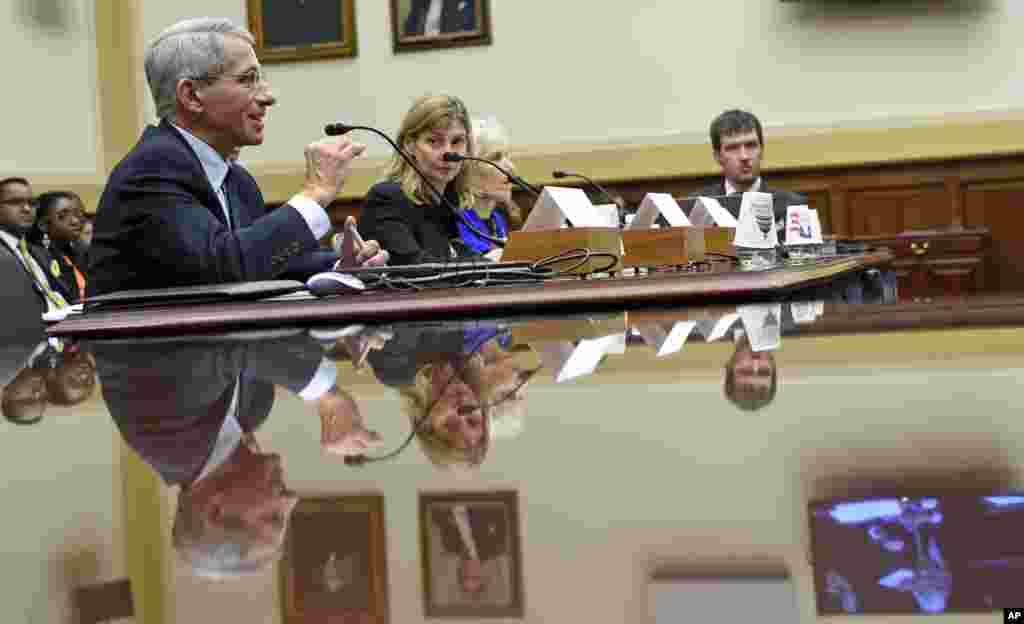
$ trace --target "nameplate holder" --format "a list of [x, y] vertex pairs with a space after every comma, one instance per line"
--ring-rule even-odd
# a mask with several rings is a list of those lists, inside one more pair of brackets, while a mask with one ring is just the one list
[[[666, 266], [684, 266], [692, 262], [703, 262], [705, 258], [705, 235], [708, 228], [690, 227], [665, 227], [659, 228], [635, 229], [631, 228], [621, 231], [624, 249], [623, 266], [632, 268]], [[731, 236], [724, 233], [721, 237], [724, 244], [731, 246]]]
[[575, 250], [588, 250], [592, 253], [603, 254], [591, 258], [576, 268], [571, 268], [580, 263], [580, 258], [570, 259], [549, 266], [553, 270], [571, 270], [571, 274], [584, 274], [597, 271], [618, 272], [622, 267], [623, 248], [622, 231], [619, 227], [575, 227], [563, 229], [524, 231], [511, 231], [502, 256], [502, 262], [525, 261], [533, 262]]

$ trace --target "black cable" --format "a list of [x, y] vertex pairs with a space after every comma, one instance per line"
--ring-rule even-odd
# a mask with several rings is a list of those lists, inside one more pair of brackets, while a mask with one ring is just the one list
[[466, 219], [460, 210], [453, 206], [443, 193], [437, 190], [415, 163], [412, 158], [401, 149], [396, 142], [383, 132], [373, 127], [352, 125], [336, 123], [325, 126], [325, 133], [330, 136], [342, 135], [354, 130], [365, 130], [376, 134], [386, 140], [389, 144], [418, 175], [429, 190], [433, 192], [438, 202], [445, 207], [474, 234], [502, 248], [506, 245], [507, 239], [494, 237], [481, 232]]

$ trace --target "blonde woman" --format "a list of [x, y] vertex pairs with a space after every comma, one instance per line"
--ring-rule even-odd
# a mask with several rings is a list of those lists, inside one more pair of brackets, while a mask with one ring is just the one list
[[416, 100], [402, 121], [396, 141], [414, 161], [425, 176], [426, 181], [396, 153], [385, 179], [370, 189], [360, 215], [359, 226], [365, 238], [377, 240], [390, 255], [392, 264], [400, 265], [449, 260], [458, 255], [451, 242], [459, 236], [456, 226], [459, 217], [439, 201], [431, 187], [444, 195], [450, 205], [460, 211], [470, 209], [473, 203], [463, 162], [446, 162], [443, 155], [451, 151], [461, 155], [474, 154], [468, 111], [459, 99], [449, 95], [427, 95]]
[[[408, 327], [398, 330], [382, 349], [371, 352], [368, 358], [375, 374], [381, 382], [398, 390], [402, 400], [402, 410], [412, 427], [409, 442], [414, 438], [424, 453], [435, 466], [442, 468], [466, 468], [480, 465], [487, 455], [495, 423], [509, 437], [518, 427], [507, 422], [522, 417], [524, 393], [527, 383], [537, 370], [520, 367], [518, 359], [505, 353], [502, 343], [507, 343], [510, 337], [507, 330], [489, 323], [481, 323], [474, 327], [445, 329]], [[395, 456], [404, 446], [388, 455]]]
[[[506, 239], [510, 221], [517, 225], [521, 223], [520, 210], [511, 197], [511, 182], [508, 177], [496, 168], [485, 163], [469, 162], [466, 166], [471, 191], [474, 195], [473, 211], [466, 213], [467, 221], [472, 228], [463, 223], [457, 224], [461, 242], [471, 251], [496, 261], [500, 259], [501, 249], [492, 241], [478, 235], [483, 232], [493, 238]], [[473, 120], [472, 131], [477, 157], [494, 162], [506, 170], [513, 171], [514, 165], [511, 159], [509, 138], [506, 130], [498, 121], [492, 118]]]

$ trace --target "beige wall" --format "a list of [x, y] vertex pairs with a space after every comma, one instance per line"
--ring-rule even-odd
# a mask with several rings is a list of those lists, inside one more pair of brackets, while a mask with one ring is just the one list
[[0, 174], [79, 176], [95, 175], [97, 168], [96, 51], [93, 0], [64, 0], [60, 2], [33, 2], [26, 0], [14, 0], [0, 4], [0, 58], [4, 59], [4, 93], [0, 116], [0, 133], [3, 137], [3, 148], [0, 154]]
[[[358, 58], [272, 65], [267, 70], [281, 101], [271, 115], [267, 143], [243, 156], [274, 199], [295, 185], [301, 149], [331, 119], [373, 124], [393, 133], [413, 97], [443, 89], [461, 94], [475, 113], [498, 115], [526, 154], [572, 151], [572, 147], [612, 142], [701, 144], [710, 118], [725, 107], [750, 107], [760, 114], [773, 137], [768, 164], [791, 166], [822, 162], [877, 160], [1013, 150], [1018, 144], [1005, 135], [1024, 126], [1019, 105], [1024, 88], [1017, 35], [1024, 26], [1024, 7], [1013, 0], [966, 2], [908, 2], [903, 6], [813, 8], [844, 3], [797, 3], [730, 0], [699, 4], [649, 0], [627, 3], [492, 1], [494, 45], [396, 55], [391, 50], [389, 1], [357, 1]], [[17, 0], [9, 10], [16, 18], [23, 5], [65, 6], [76, 17], [64, 36], [52, 37], [18, 19], [0, 20], [0, 48], [5, 58], [26, 59], [10, 69], [29, 97], [5, 99], [2, 131], [10, 148], [0, 160], [0, 172], [65, 175], [96, 172], [94, 30], [90, 25], [95, 0], [40, 3]], [[702, 145], [695, 149], [613, 154], [598, 162], [565, 155], [555, 162], [581, 167], [600, 178], [710, 172], [714, 166]], [[180, 17], [214, 14], [245, 22], [245, 0], [116, 0], [141, 7], [142, 40], [147, 41]], [[871, 135], [867, 151], [840, 141], [834, 128], [903, 127], [925, 123], [947, 127], [922, 135]], [[798, 154], [786, 149], [785, 134], [809, 128], [830, 138], [825, 144], [796, 143]], [[379, 163], [366, 162], [347, 192], [361, 194], [379, 173]], [[990, 115], [1014, 120], [973, 142], [981, 130], [971, 125]], [[550, 160], [532, 165], [528, 158], [521, 166], [536, 181], [550, 172]], [[364, 136], [373, 158], [388, 157], [388, 149], [373, 136]], [[44, 126], [60, 145], [38, 140]], [[100, 40], [100, 46], [115, 49], [119, 42]]]

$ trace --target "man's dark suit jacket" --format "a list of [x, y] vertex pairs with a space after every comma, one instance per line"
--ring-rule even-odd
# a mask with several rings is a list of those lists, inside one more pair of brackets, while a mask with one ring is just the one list
[[253, 177], [242, 167], [233, 163], [224, 182], [234, 230], [228, 229], [219, 200], [194, 152], [177, 130], [164, 120], [157, 126], [147, 127], [138, 143], [113, 171], [101, 196], [94, 228], [94, 239], [89, 251], [88, 295], [124, 290], [287, 278], [303, 279], [313, 273], [327, 269], [338, 259], [335, 253], [322, 250], [300, 213], [288, 204], [268, 213], [261, 193]]
[[[773, 197], [773, 209], [776, 223], [785, 221], [787, 208], [792, 205], [806, 205], [808, 201], [805, 195], [784, 190], [771, 188], [762, 180], [760, 192], [771, 193]], [[726, 194], [724, 180], [718, 182], [689, 195], [690, 199], [700, 196], [722, 196]], [[738, 210], [732, 216], [739, 218]], [[725, 206], [732, 211], [729, 206]]]
[[[476, 25], [475, 8], [476, 0], [442, 0], [441, 17], [441, 33], [449, 33], [475, 30]], [[409, 36], [417, 36], [424, 34], [427, 13], [431, 0], [413, 0], [411, 8], [404, 25], [404, 35]]]
[[321, 347], [304, 333], [287, 337], [251, 341], [236, 340], [182, 341], [123, 344], [97, 342], [86, 346], [95, 356], [105, 402], [124, 439], [169, 485], [190, 483], [196, 479], [210, 456], [238, 385], [237, 419], [243, 431], [252, 433], [264, 422], [273, 407], [275, 385], [283, 386], [296, 393], [302, 390], [312, 379], [323, 358]]

